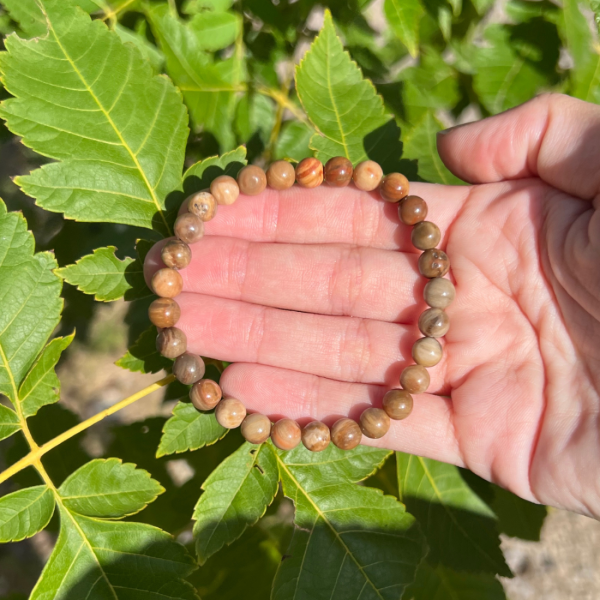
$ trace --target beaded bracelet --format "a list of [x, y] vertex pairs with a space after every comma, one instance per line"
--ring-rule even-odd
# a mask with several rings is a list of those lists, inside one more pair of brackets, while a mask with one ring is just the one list
[[[270, 436], [276, 447], [289, 451], [302, 441], [307, 450], [318, 452], [325, 449], [331, 441], [344, 451], [354, 448], [361, 442], [362, 435], [375, 439], [381, 438], [390, 429], [390, 419], [401, 420], [409, 416], [413, 406], [412, 394], [424, 393], [431, 380], [426, 368], [436, 365], [442, 358], [442, 347], [437, 339], [446, 334], [449, 328], [449, 318], [444, 310], [455, 298], [455, 287], [444, 275], [449, 271], [449, 261], [446, 253], [436, 248], [441, 238], [440, 229], [433, 223], [425, 220], [429, 208], [424, 200], [416, 195], [408, 195], [409, 183], [404, 174], [394, 173], [383, 176], [382, 168], [372, 160], [363, 161], [353, 169], [352, 163], [344, 157], [333, 157], [324, 166], [317, 158], [308, 157], [299, 162], [295, 169], [289, 162], [281, 160], [271, 164], [266, 173], [258, 166], [248, 165], [241, 169], [236, 179], [226, 175], [219, 176], [210, 184], [210, 191], [201, 191], [186, 199], [187, 211], [177, 218], [174, 228], [176, 238], [167, 242], [162, 249], [161, 257], [166, 267], [156, 271], [150, 285], [159, 298], [152, 302], [149, 311], [150, 321], [158, 327], [157, 349], [165, 357], [175, 359], [173, 373], [182, 384], [193, 385], [190, 391], [191, 402], [200, 411], [215, 410], [216, 420], [225, 428], [241, 427], [242, 434], [247, 441], [256, 444], [264, 443]], [[249, 196], [260, 195], [268, 186], [280, 191], [290, 188], [295, 182], [303, 188], [314, 188], [322, 184], [324, 179], [329, 186], [342, 187], [352, 182], [361, 191], [373, 191], [378, 188], [383, 201], [398, 203], [399, 219], [406, 225], [413, 226], [411, 238], [414, 247], [423, 251], [418, 260], [419, 272], [429, 280], [424, 289], [424, 298], [429, 308], [420, 315], [418, 326], [424, 336], [416, 341], [412, 349], [412, 356], [416, 364], [406, 367], [400, 375], [401, 389], [390, 389], [383, 398], [382, 408], [370, 407], [363, 411], [358, 423], [349, 418], [340, 418], [331, 428], [319, 421], [312, 421], [302, 428], [295, 420], [283, 418], [272, 424], [268, 417], [259, 413], [247, 414], [246, 408], [238, 399], [230, 397], [222, 398], [221, 388], [215, 381], [204, 379], [205, 365], [200, 356], [187, 352], [186, 334], [175, 326], [180, 316], [180, 309], [174, 298], [182, 291], [183, 281], [179, 271], [189, 265], [192, 255], [190, 245], [202, 239], [205, 222], [215, 217], [218, 205], [229, 205], [235, 202], [240, 192]]]

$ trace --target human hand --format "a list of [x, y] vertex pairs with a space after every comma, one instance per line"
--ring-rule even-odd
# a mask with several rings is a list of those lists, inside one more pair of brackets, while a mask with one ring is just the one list
[[[475, 185], [463, 187], [413, 183], [410, 192], [423, 197], [429, 205], [429, 217], [444, 234], [439, 247], [448, 253], [458, 297], [448, 309], [451, 327], [444, 339], [444, 358], [431, 372], [429, 393], [416, 395], [413, 413], [405, 421], [393, 421], [389, 432], [380, 440], [363, 439], [363, 443], [412, 453], [463, 466], [529, 500], [600, 517], [600, 152], [600, 107], [562, 96], [546, 95], [500, 115], [448, 131], [439, 138], [439, 155], [454, 173]], [[304, 422], [316, 418], [330, 424], [342, 415], [356, 419], [368, 405], [380, 405], [384, 392], [398, 386], [399, 373], [409, 364], [412, 344], [420, 335], [415, 321], [426, 307], [421, 297], [425, 281], [417, 269], [418, 253], [410, 242], [410, 229], [399, 223], [396, 206], [380, 201], [378, 194], [323, 186], [312, 191], [296, 187], [281, 193], [269, 189], [257, 197], [240, 197], [233, 206], [219, 206], [217, 218], [206, 224], [206, 236], [194, 246], [192, 263], [183, 271], [184, 291], [177, 300], [181, 307], [179, 326], [187, 335], [189, 351], [233, 363], [220, 377], [224, 392], [274, 419], [284, 415]], [[162, 265], [158, 243], [146, 259], [146, 279]]]

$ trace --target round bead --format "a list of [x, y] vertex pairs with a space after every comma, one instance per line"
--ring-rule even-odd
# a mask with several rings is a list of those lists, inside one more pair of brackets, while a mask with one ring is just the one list
[[242, 402], [234, 398], [225, 398], [218, 403], [215, 410], [215, 416], [218, 423], [222, 426], [228, 429], [232, 429], [240, 426], [246, 416], [246, 409]]
[[412, 411], [413, 405], [413, 397], [405, 390], [394, 389], [389, 391], [384, 395], [383, 402], [383, 408], [390, 418], [396, 420], [402, 420], [409, 416]]
[[176, 219], [174, 227], [174, 232], [177, 237], [184, 242], [191, 244], [200, 240], [204, 234], [204, 222], [196, 215], [188, 212], [182, 214]]
[[156, 339], [156, 347], [158, 352], [164, 357], [172, 359], [176, 358], [185, 352], [187, 347], [187, 337], [183, 331], [174, 327], [161, 329]]
[[314, 188], [319, 186], [323, 181], [323, 165], [318, 159], [311, 157], [307, 157], [298, 163], [295, 173], [298, 185], [305, 188]]
[[437, 338], [444, 336], [448, 332], [450, 323], [447, 313], [441, 309], [437, 308], [429, 308], [422, 313], [419, 318], [418, 325], [419, 329], [424, 336]]
[[333, 157], [325, 164], [324, 171], [324, 178], [327, 184], [334, 187], [343, 187], [348, 185], [352, 179], [353, 169], [351, 161], [344, 157]]
[[212, 410], [220, 401], [222, 397], [222, 391], [220, 387], [216, 382], [209, 379], [201, 379], [196, 382], [190, 391], [189, 396], [192, 403], [197, 410], [204, 411]]
[[438, 249], [435, 248], [424, 251], [419, 258], [418, 265], [420, 273], [428, 278], [443, 277], [448, 272], [450, 264], [449, 259], [446, 253]]
[[398, 207], [398, 212], [401, 222], [406, 225], [414, 225], [422, 221], [427, 217], [428, 209], [426, 202], [418, 196], [414, 195], [409, 195], [401, 201]]
[[187, 352], [177, 357], [173, 366], [173, 373], [180, 382], [185, 385], [189, 385], [198, 381], [204, 376], [205, 370], [205, 366], [204, 362], [200, 356]]
[[161, 251], [161, 257], [164, 264], [168, 267], [176, 269], [181, 269], [188, 266], [192, 258], [191, 250], [185, 242], [174, 239], [176, 240], [171, 240], [164, 245]]
[[343, 450], [350, 450], [356, 447], [360, 444], [362, 437], [362, 433], [359, 425], [354, 420], [347, 418], [341, 418], [333, 424], [331, 431], [331, 440], [337, 447]]
[[386, 176], [383, 179], [380, 186], [380, 194], [383, 200], [390, 202], [397, 202], [406, 196], [407, 196], [409, 189], [409, 183], [406, 177], [400, 173], [391, 173]]
[[378, 408], [371, 407], [362, 412], [360, 419], [360, 427], [364, 435], [372, 439], [378, 439], [384, 436], [388, 431], [390, 427], [390, 419], [387, 413], [383, 410]]
[[187, 211], [199, 217], [204, 222], [208, 221], [215, 217], [217, 209], [217, 201], [211, 193], [207, 191], [201, 191], [191, 196], [187, 202]]
[[181, 293], [183, 286], [183, 281], [181, 275], [176, 270], [168, 268], [164, 268], [155, 272], [151, 281], [151, 286], [155, 294], [163, 298], [173, 298], [177, 296]]
[[314, 421], [307, 424], [302, 431], [302, 442], [307, 449], [312, 452], [321, 452], [327, 448], [331, 439], [330, 429], [323, 423], [319, 421]]
[[237, 181], [239, 186], [240, 192], [246, 195], [254, 196], [260, 194], [266, 189], [267, 183], [267, 178], [265, 173], [262, 168], [254, 165], [247, 165], [240, 170], [237, 177]]
[[400, 377], [400, 384], [402, 385], [403, 389], [412, 394], [420, 393], [424, 393], [430, 385], [430, 377], [426, 368], [420, 365], [412, 365], [405, 368]]
[[288, 418], [282, 418], [273, 425], [271, 432], [271, 438], [274, 445], [281, 450], [290, 450], [297, 446], [301, 439], [301, 429], [297, 422]]
[[440, 277], [434, 277], [426, 285], [424, 289], [424, 300], [431, 308], [445, 309], [452, 303], [456, 295], [456, 291], [454, 286], [450, 280]]
[[367, 160], [356, 165], [353, 175], [353, 180], [356, 187], [363, 191], [373, 191], [380, 185], [383, 175], [383, 171], [379, 164], [371, 160]]
[[219, 205], [229, 205], [234, 203], [238, 197], [240, 192], [239, 187], [236, 181], [232, 176], [222, 175], [213, 180], [210, 186], [210, 192], [213, 196]]
[[168, 298], [158, 298], [150, 304], [148, 313], [151, 323], [160, 328], [169, 328], [174, 326], [178, 321], [180, 317], [180, 307], [175, 300]]
[[269, 438], [271, 431], [271, 422], [269, 418], [264, 415], [257, 413], [246, 415], [241, 425], [241, 432], [243, 437], [249, 442], [253, 444], [262, 444]]
[[276, 190], [283, 190], [291, 188], [295, 181], [295, 170], [292, 164], [284, 160], [280, 160], [272, 163], [269, 167], [266, 174], [269, 187]]
[[416, 224], [413, 229], [411, 235], [411, 239], [413, 244], [417, 249], [424, 250], [435, 248], [439, 243], [441, 239], [441, 232], [437, 225], [428, 221], [423, 221]]
[[426, 367], [433, 367], [439, 363], [443, 354], [443, 350], [439, 341], [432, 337], [425, 337], [417, 340], [414, 344], [412, 350], [412, 356], [417, 364]]

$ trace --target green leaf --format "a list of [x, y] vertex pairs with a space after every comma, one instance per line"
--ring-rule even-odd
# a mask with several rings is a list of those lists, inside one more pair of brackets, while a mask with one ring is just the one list
[[425, 12], [421, 0], [385, 0], [384, 9], [385, 15], [388, 22], [393, 31], [407, 48], [413, 57], [418, 56], [419, 34], [419, 27], [420, 21]]
[[274, 159], [290, 159], [298, 162], [307, 156], [311, 155], [309, 144], [314, 131], [310, 126], [300, 121], [293, 120], [284, 123], [275, 145], [274, 154]]
[[162, 437], [157, 452], [157, 457], [175, 453], [179, 453], [200, 448], [214, 443], [223, 438], [229, 430], [219, 425], [213, 412], [201, 412], [195, 409], [193, 405], [189, 403], [179, 402], [173, 410], [173, 415], [165, 424]]
[[0, 498], [0, 542], [19, 541], [32, 536], [46, 527], [52, 517], [55, 506], [54, 494], [51, 489], [44, 485], [41, 485], [20, 490]]
[[186, 0], [182, 9], [182, 13], [192, 15], [204, 11], [224, 12], [232, 6], [234, 0]]
[[547, 513], [547, 507], [532, 503], [522, 499], [512, 493], [497, 486], [493, 486], [494, 496], [490, 505], [498, 519], [498, 528], [504, 534], [526, 540], [539, 541], [543, 523]]
[[155, 500], [157, 496], [166, 490], [145, 471], [130, 463], [123, 464], [119, 458], [97, 459], [84, 465], [67, 478], [59, 490], [64, 506], [73, 513], [93, 517], [117, 519], [137, 513]]
[[[135, 45], [145, 59], [149, 61], [155, 73], [161, 73], [165, 59], [164, 55], [151, 43], [147, 39], [142, 33], [133, 31], [117, 23], [114, 29], [123, 42], [129, 42]], [[145, 24], [146, 20], [141, 22]]]
[[296, 508], [296, 529], [290, 546], [275, 578], [272, 596], [273, 600], [293, 599], [336, 598], [347, 600], [363, 598], [398, 599], [408, 584], [414, 579], [416, 568], [425, 553], [424, 542], [414, 519], [394, 497], [386, 496], [379, 490], [350, 483], [370, 475], [389, 453], [364, 447], [345, 453], [331, 446], [323, 452], [313, 456], [302, 447], [289, 452], [276, 452], [284, 494], [293, 500]]
[[242, 22], [240, 16], [234, 13], [228, 12], [204, 11], [194, 16], [190, 22], [190, 28], [198, 33], [198, 37], [201, 49], [207, 51], [214, 51], [223, 49], [233, 44], [240, 32]]
[[471, 489], [463, 479], [457, 467], [412, 455], [397, 453], [398, 482], [401, 500], [405, 503], [407, 508], [418, 520], [426, 536], [430, 549], [428, 560], [434, 564], [441, 563], [451, 568], [476, 572], [483, 571], [506, 576], [512, 575], [503, 557], [494, 513]]
[[18, 415], [14, 411], [7, 407], [0, 404], [0, 440], [5, 439], [21, 429]]
[[277, 491], [279, 478], [276, 459], [270, 446], [263, 444], [258, 447], [247, 442], [217, 467], [201, 486], [204, 491], [194, 509], [194, 534], [196, 538], [196, 549], [200, 564], [204, 564], [208, 558], [223, 547], [241, 536], [248, 526], [253, 525], [264, 513], [273, 500]]
[[245, 143], [249, 141], [256, 132], [265, 144], [268, 142], [275, 120], [275, 109], [273, 101], [269, 98], [260, 94], [247, 94], [241, 98], [236, 107], [235, 128], [240, 140]]
[[188, 135], [186, 111], [179, 93], [165, 77], [155, 75], [136, 47], [124, 43], [99, 20], [93, 21], [80, 10], [66, 5], [60, 0], [44, 0], [44, 12], [51, 31], [45, 38], [26, 41], [12, 35], [5, 42], [8, 52], [0, 54], [0, 69], [5, 87], [15, 98], [1, 103], [0, 113], [13, 133], [22, 137], [25, 144], [40, 154], [59, 160], [15, 181], [46, 210], [64, 213], [66, 217], [83, 221], [123, 223], [157, 229], [164, 233], [170, 231], [164, 214], [166, 196], [180, 186], [186, 140]]
[[124, 355], [114, 363], [121, 368], [134, 372], [149, 373], [156, 373], [164, 369], [168, 369], [172, 367], [172, 361], [164, 357], [157, 351], [156, 346], [157, 331], [155, 326], [152, 325], [142, 333], [136, 341], [128, 350]]
[[246, 155], [246, 149], [243, 145], [236, 149], [218, 156], [209, 157], [192, 165], [184, 174], [184, 188], [187, 195], [209, 188], [212, 181], [217, 177], [223, 174], [229, 175], [235, 178], [241, 168], [247, 164]]
[[63, 352], [72, 342], [74, 334], [70, 336], [55, 338], [45, 348], [32, 367], [19, 389], [19, 396], [23, 414], [25, 418], [35, 415], [39, 409], [43, 406], [57, 402], [60, 398], [60, 382], [54, 369]]

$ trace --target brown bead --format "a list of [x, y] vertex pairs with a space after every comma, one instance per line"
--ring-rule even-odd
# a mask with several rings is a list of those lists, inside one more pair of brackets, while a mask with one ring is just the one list
[[363, 411], [360, 418], [360, 427], [364, 435], [372, 439], [378, 439], [384, 436], [389, 431], [390, 425], [390, 419], [385, 411], [379, 408], [370, 407]]
[[267, 180], [265, 172], [260, 167], [253, 165], [247, 165], [240, 170], [237, 177], [237, 181], [239, 186], [240, 192], [246, 195], [254, 196], [263, 192], [266, 188], [267, 184]]
[[424, 250], [435, 248], [439, 243], [441, 239], [441, 232], [437, 225], [428, 221], [423, 221], [416, 224], [413, 229], [411, 235], [411, 239], [413, 244], [417, 249]]
[[435, 248], [424, 251], [419, 258], [418, 265], [420, 273], [428, 278], [443, 277], [448, 271], [450, 266], [449, 259], [446, 253], [441, 250]]
[[173, 298], [177, 296], [181, 293], [183, 286], [183, 281], [181, 275], [176, 270], [168, 268], [164, 268], [155, 272], [152, 278], [151, 283], [152, 290], [159, 296], [163, 298]]
[[398, 207], [399, 220], [406, 225], [414, 225], [422, 221], [426, 218], [428, 211], [428, 207], [425, 201], [417, 195], [409, 195], [401, 201]]
[[403, 370], [400, 377], [400, 384], [402, 385], [403, 389], [412, 394], [420, 393], [424, 393], [430, 385], [430, 377], [426, 368], [420, 365], [411, 365]]
[[330, 429], [323, 423], [319, 421], [312, 421], [305, 426], [302, 431], [302, 441], [304, 446], [311, 452], [321, 452], [327, 448], [331, 439]]
[[187, 348], [187, 337], [183, 331], [174, 327], [161, 329], [156, 339], [156, 347], [158, 352], [164, 357], [172, 359], [176, 358], [185, 352]]
[[291, 188], [295, 182], [295, 170], [292, 164], [284, 160], [280, 160], [272, 163], [269, 167], [266, 174], [269, 187], [276, 190], [283, 190]]
[[443, 350], [439, 341], [432, 337], [425, 337], [417, 340], [414, 344], [412, 350], [412, 356], [416, 363], [425, 367], [433, 367], [439, 363], [443, 354]]
[[394, 389], [389, 391], [384, 395], [383, 402], [383, 408], [390, 418], [396, 420], [402, 420], [409, 416], [412, 411], [413, 405], [413, 397], [405, 390]]
[[168, 298], [159, 298], [150, 303], [148, 314], [152, 324], [160, 328], [169, 328], [174, 326], [178, 321], [180, 317], [180, 307], [175, 300]]
[[187, 352], [176, 358], [173, 367], [173, 373], [180, 382], [185, 385], [190, 385], [198, 381], [204, 376], [205, 370], [205, 366], [204, 362], [200, 356]]
[[409, 189], [409, 183], [406, 177], [400, 173], [391, 173], [386, 176], [383, 179], [380, 186], [380, 194], [383, 200], [390, 202], [397, 202], [406, 196], [407, 196]]
[[201, 379], [193, 385], [190, 391], [189, 396], [192, 403], [197, 410], [204, 411], [212, 410], [220, 401], [222, 397], [222, 391], [220, 387], [216, 382], [209, 379]]
[[301, 439], [301, 428], [297, 422], [288, 418], [282, 418], [273, 425], [271, 432], [271, 440], [276, 447], [282, 450], [291, 450], [299, 444]]
[[176, 219], [174, 227], [174, 232], [177, 237], [184, 242], [191, 244], [200, 240], [204, 234], [204, 222], [196, 215], [188, 212], [182, 214]]
[[434, 277], [426, 285], [424, 289], [424, 298], [426, 303], [432, 308], [445, 309], [452, 303], [456, 295], [456, 291], [454, 286], [450, 280], [440, 277]]
[[208, 221], [215, 217], [217, 209], [217, 202], [213, 195], [207, 191], [201, 191], [191, 196], [187, 201], [187, 211], [199, 217], [204, 222]]
[[226, 175], [221, 175], [213, 180], [210, 186], [210, 192], [213, 196], [219, 205], [229, 205], [234, 203], [238, 197], [240, 192], [239, 187], [236, 181], [233, 177]]
[[188, 266], [192, 258], [191, 250], [185, 242], [175, 239], [176, 240], [171, 240], [164, 245], [161, 251], [161, 257], [164, 264], [168, 267], [176, 269], [182, 269]]
[[308, 157], [299, 162], [295, 170], [297, 184], [305, 188], [314, 188], [319, 186], [323, 181], [323, 164], [317, 159], [312, 157]]
[[353, 169], [351, 161], [344, 157], [333, 157], [325, 164], [324, 171], [324, 178], [327, 184], [334, 187], [343, 187], [348, 185], [352, 179]]
[[271, 431], [271, 422], [269, 418], [264, 415], [257, 413], [246, 415], [241, 425], [241, 432], [243, 437], [249, 442], [253, 444], [262, 444], [269, 438]]
[[366, 160], [356, 165], [353, 175], [353, 180], [356, 187], [363, 191], [373, 191], [380, 185], [383, 175], [383, 171], [379, 164], [371, 160]]
[[[428, 337], [440, 337], [445, 335], [449, 329], [449, 318], [446, 312], [439, 308], [429, 308], [420, 315], [418, 323], [418, 327], [423, 334]], [[434, 279], [430, 281], [436, 281]]]
[[242, 402], [234, 398], [225, 398], [216, 406], [215, 413], [216, 421], [222, 426], [229, 429], [237, 428], [243, 421], [246, 416], [246, 409]]
[[331, 438], [334, 445], [343, 450], [352, 450], [360, 444], [362, 437], [362, 433], [359, 425], [354, 420], [347, 418], [342, 418], [335, 422], [331, 429]]

